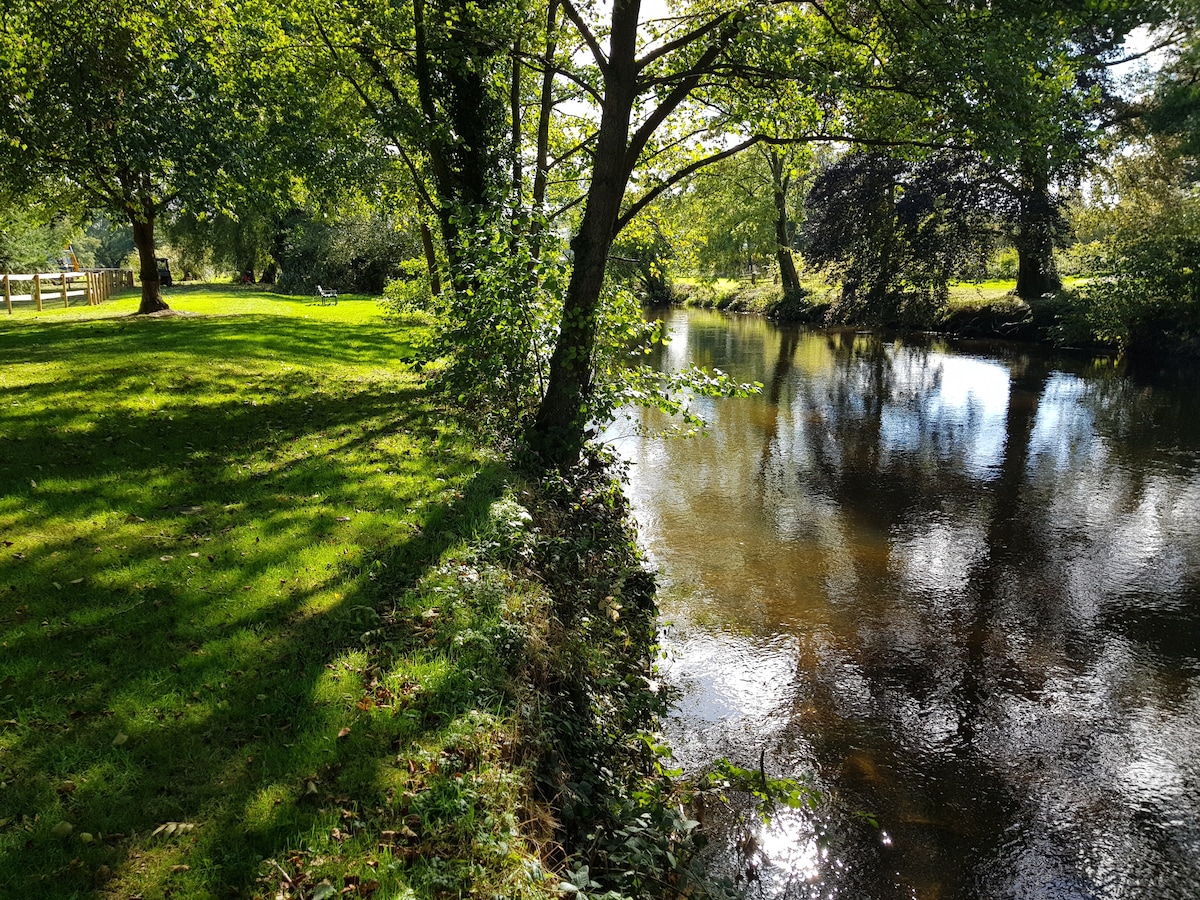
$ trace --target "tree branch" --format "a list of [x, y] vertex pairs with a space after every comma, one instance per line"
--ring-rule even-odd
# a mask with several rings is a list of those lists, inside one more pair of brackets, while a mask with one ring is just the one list
[[753, 136], [738, 144], [685, 166], [657, 184], [647, 192], [618, 217], [613, 233], [619, 233], [640, 212], [668, 189], [702, 168], [730, 157], [762, 141], [761, 136]]
[[587, 45], [601, 71], [607, 75], [609, 63], [595, 36], [571, 0], [562, 0], [564, 10], [575, 25], [581, 37]]
[[[695, 89], [712, 64], [716, 61], [727, 48], [732, 38], [732, 30], [727, 28], [704, 52], [694, 65], [682, 73], [678, 83], [632, 135], [626, 154], [626, 162], [628, 171], [632, 172], [642, 151], [654, 133], [670, 115]], [[726, 21], [727, 25], [738, 21], [732, 18]]]
[[672, 40], [648, 54], [636, 63], [638, 71], [643, 71], [655, 62], [678, 49], [690, 45], [720, 27], [733, 13], [725, 12], [706, 23]]

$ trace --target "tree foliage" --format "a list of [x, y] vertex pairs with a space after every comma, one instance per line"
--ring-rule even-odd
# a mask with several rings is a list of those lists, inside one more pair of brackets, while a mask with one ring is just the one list
[[210, 62], [228, 18], [225, 6], [201, 0], [137, 8], [115, 0], [42, 2], [14, 0], [0, 17], [0, 93], [11, 99], [0, 110], [0, 172], [11, 185], [32, 188], [45, 181], [77, 190], [88, 206], [105, 209], [131, 222], [139, 252], [143, 290], [141, 312], [166, 308], [160, 296], [155, 256], [154, 227], [166, 205], [194, 190], [203, 189], [222, 162], [228, 104], [219, 92]]
[[0, 196], [0, 271], [17, 272], [41, 271], [55, 267], [62, 254], [64, 246], [78, 229], [71, 219], [57, 214], [52, 205], [25, 197], [19, 199]]
[[1151, 146], [1121, 158], [1110, 175], [1110, 197], [1116, 200], [1099, 204], [1091, 212], [1092, 225], [1104, 235], [1092, 247], [1090, 280], [1080, 291], [1079, 306], [1060, 325], [1062, 339], [1074, 341], [1098, 341], [1130, 351], [1200, 350], [1200, 212], [1200, 190], [1187, 160]]
[[818, 174], [807, 199], [806, 252], [811, 263], [825, 268], [841, 283], [841, 294], [831, 313], [839, 321], [896, 325], [908, 320], [926, 320], [947, 301], [949, 281], [972, 269], [981, 268], [995, 235], [996, 178], [976, 155], [942, 154], [916, 162], [882, 153], [852, 153]]

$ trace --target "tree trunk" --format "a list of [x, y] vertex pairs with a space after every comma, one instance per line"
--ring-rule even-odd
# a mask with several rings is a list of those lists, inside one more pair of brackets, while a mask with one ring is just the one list
[[549, 169], [549, 153], [550, 127], [554, 105], [555, 56], [557, 45], [557, 33], [561, 4], [558, 0], [549, 0], [545, 29], [545, 45], [543, 57], [543, 76], [539, 98], [539, 113], [537, 133], [535, 169], [532, 188], [531, 206], [537, 214], [531, 226], [531, 256], [536, 260], [540, 258], [542, 246], [541, 235], [545, 210], [545, 198]]
[[1053, 254], [1059, 218], [1046, 178], [1035, 172], [1025, 178], [1022, 186], [1018, 227], [1013, 239], [1018, 255], [1018, 273], [1015, 293], [1024, 300], [1033, 300], [1061, 289], [1061, 280], [1058, 274]]
[[636, 38], [639, 6], [638, 0], [617, 0], [613, 7], [608, 70], [605, 75], [605, 93], [584, 217], [572, 242], [573, 266], [565, 297], [558, 339], [551, 357], [547, 389], [538, 410], [531, 436], [531, 445], [548, 467], [568, 467], [577, 462], [584, 444], [591, 387], [599, 305], [607, 261], [631, 168], [629, 141], [633, 104], [637, 95]]
[[1052, 252], [1040, 247], [1024, 246], [1018, 242], [1018, 273], [1015, 293], [1024, 300], [1035, 300], [1046, 294], [1057, 292], [1061, 287], [1061, 280], [1058, 275]]
[[434, 298], [440, 296], [442, 289], [436, 252], [432, 233], [427, 223], [422, 219], [420, 223], [420, 231], [430, 287], [431, 294]]
[[142, 295], [138, 313], [147, 314], [169, 309], [168, 305], [162, 300], [154, 234], [154, 218], [153, 213], [130, 211], [130, 215], [135, 245], [138, 252]]
[[775, 211], [776, 255], [779, 267], [783, 295], [785, 299], [799, 298], [803, 293], [792, 253], [792, 244], [793, 230], [787, 208], [787, 193], [790, 186], [790, 178], [784, 170], [784, 158], [775, 150], [771, 150], [768, 158], [772, 179], [773, 200]]
[[512, 171], [510, 188], [513, 207], [520, 208], [522, 204], [523, 184], [523, 171], [521, 155], [522, 140], [521, 69], [521, 40], [519, 35], [513, 45], [511, 66], [510, 99], [511, 142], [510, 149]]
[[781, 227], [785, 222], [777, 220], [777, 259], [779, 266], [782, 289], [784, 298], [789, 299], [801, 297], [803, 293], [795, 263], [790, 246], [784, 242], [786, 238], [786, 232]]

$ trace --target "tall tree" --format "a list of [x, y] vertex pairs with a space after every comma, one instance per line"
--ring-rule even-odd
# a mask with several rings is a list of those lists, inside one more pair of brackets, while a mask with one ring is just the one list
[[[985, 30], [962, 31], [963, 49], [962, 91], [947, 94], [946, 115], [962, 128], [967, 144], [985, 157], [1006, 185], [1014, 214], [1009, 223], [1009, 236], [1019, 256], [1016, 294], [1030, 300], [1058, 290], [1061, 284], [1052, 253], [1067, 235], [1058, 193], [1077, 184], [1094, 162], [1112, 122], [1126, 113], [1112, 72], [1128, 57], [1123, 42], [1138, 24], [1158, 22], [1167, 6], [1157, 0], [1078, 0], [1054, 8], [1053, 14], [1026, 3], [1027, 17], [1005, 15], [1001, 4], [980, 23]], [[1008, 65], [998, 65], [997, 51], [1007, 56]], [[1020, 11], [1024, 0], [1013, 0], [1013, 8]]]
[[206, 178], [219, 167], [227, 110], [209, 64], [227, 17], [225, 5], [202, 0], [139, 6], [115, 0], [9, 0], [0, 16], [0, 93], [10, 99], [0, 110], [0, 173], [12, 186], [48, 181], [72, 187], [93, 207], [106, 209], [130, 222], [139, 256], [142, 296], [139, 312], [148, 313], [168, 308], [161, 296], [155, 248], [155, 227], [165, 207], [190, 190], [202, 189]]

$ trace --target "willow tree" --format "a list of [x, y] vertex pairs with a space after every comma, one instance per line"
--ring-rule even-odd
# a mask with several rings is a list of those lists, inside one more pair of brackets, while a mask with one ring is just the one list
[[226, 108], [209, 64], [228, 12], [223, 4], [201, 0], [137, 6], [113, 0], [9, 0], [0, 16], [0, 93], [9, 99], [0, 109], [0, 173], [10, 185], [27, 185], [42, 181], [71, 187], [92, 207], [105, 209], [131, 222], [139, 258], [142, 294], [139, 312], [150, 313], [168, 308], [161, 296], [155, 248], [155, 227], [165, 208], [183, 194], [203, 183], [218, 166], [231, 136], [223, 129]]

